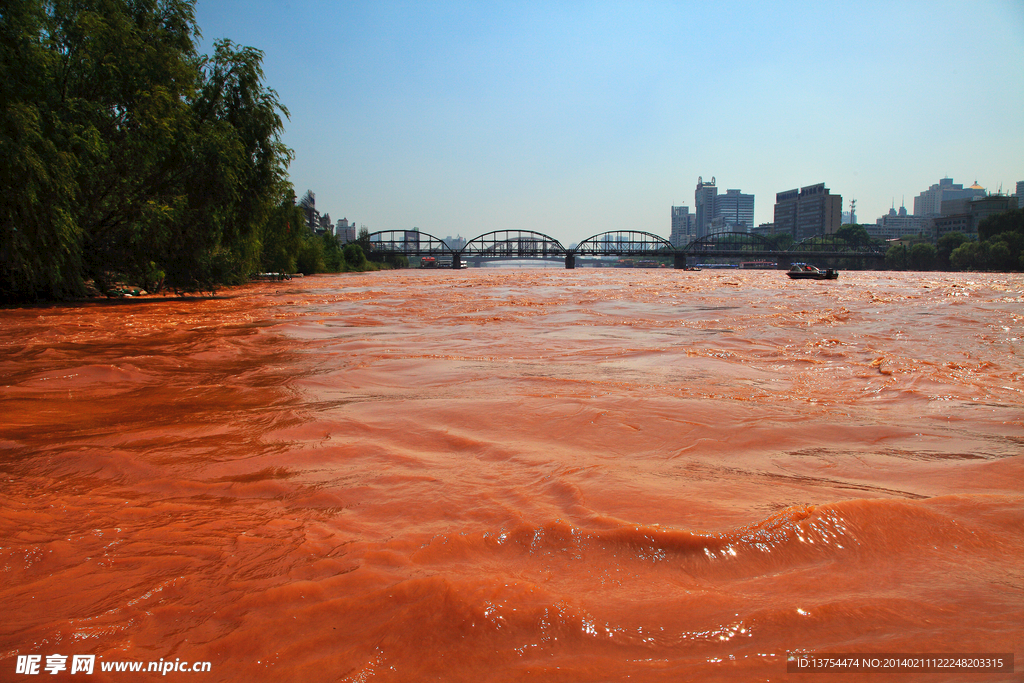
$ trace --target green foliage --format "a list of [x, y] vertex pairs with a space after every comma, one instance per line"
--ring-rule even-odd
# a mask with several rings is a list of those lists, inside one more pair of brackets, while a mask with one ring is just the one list
[[993, 215], [984, 218], [978, 225], [978, 231], [979, 239], [984, 240], [992, 239], [1003, 233], [1017, 233], [1024, 234], [1024, 209], [1020, 208]]
[[304, 238], [296, 258], [298, 272], [308, 275], [326, 271], [326, 266], [324, 256], [323, 242], [314, 235], [310, 234]]
[[949, 270], [951, 267], [950, 256], [953, 251], [962, 244], [967, 241], [967, 237], [959, 232], [950, 232], [939, 238], [937, 242], [937, 249], [936, 259], [937, 267], [941, 270]]
[[325, 268], [327, 272], [341, 272], [344, 268], [345, 262], [341, 247], [336, 236], [326, 232], [319, 235], [323, 243], [323, 249]]
[[934, 269], [936, 260], [936, 248], [931, 244], [924, 242], [919, 242], [911, 247], [909, 255], [909, 260], [908, 264], [910, 269], [920, 271], [929, 271]]
[[194, 0], [9, 0], [0, 15], [0, 295], [7, 299], [69, 297], [84, 294], [84, 280], [92, 278], [101, 292], [120, 279], [155, 290], [165, 285], [177, 291], [212, 290], [217, 284], [240, 282], [270, 261], [286, 270], [304, 249], [311, 253], [298, 232], [288, 233], [294, 199], [285, 173], [292, 154], [279, 140], [287, 112], [274, 91], [264, 86], [260, 51], [218, 40], [211, 58], [197, 55]]
[[[225, 248], [230, 250], [239, 277], [245, 278], [257, 269], [262, 258], [261, 227], [267, 224], [282, 195], [293, 195], [285, 177], [292, 153], [279, 141], [283, 126], [282, 115], [287, 116], [287, 110], [279, 103], [275, 91], [263, 86], [262, 52], [250, 47], [236, 47], [229, 39], [215, 42], [214, 56], [202, 60], [199, 92], [193, 104], [198, 126], [213, 139], [215, 159], [208, 169], [230, 179], [223, 193], [196, 192], [192, 197], [201, 221], [213, 226]], [[207, 185], [194, 186], [201, 191]]]
[[962, 244], [952, 251], [950, 255], [950, 262], [953, 269], [958, 271], [977, 270], [982, 269], [982, 265], [987, 262], [988, 253], [988, 244], [979, 242], [970, 241]]
[[263, 272], [302, 273], [306, 275], [323, 272], [341, 272], [370, 270], [379, 267], [363, 258], [353, 265], [346, 257], [347, 253], [335, 236], [329, 233], [315, 234], [309, 231], [304, 209], [289, 187], [287, 196], [272, 211], [260, 234], [262, 249], [260, 265]]
[[989, 242], [989, 249], [987, 263], [988, 269], [1005, 272], [1013, 269], [1016, 264], [1016, 255], [1012, 250], [1010, 245], [1005, 240], [997, 239]]
[[74, 178], [76, 163], [55, 110], [60, 104], [53, 91], [52, 83], [58, 72], [59, 54], [47, 48], [48, 17], [40, 3], [32, 0], [8, 0], [0, 14], [0, 179], [0, 295], [4, 300], [46, 297], [69, 297], [83, 294], [81, 255], [82, 232], [72, 213], [72, 203], [75, 198]]
[[[152, 262], [165, 263], [162, 247], [183, 242], [172, 233], [186, 194], [182, 175], [189, 170], [192, 117], [189, 102], [196, 84], [196, 63], [194, 9], [192, 3], [173, 0], [94, 0], [90, 2], [57, 1], [45, 4], [49, 19], [44, 39], [46, 48], [55, 54], [55, 79], [50, 88], [57, 130], [75, 160], [74, 192], [70, 212], [83, 235], [82, 256], [85, 277], [93, 277], [102, 290], [110, 279], [142, 278]], [[207, 253], [196, 258], [213, 262]], [[174, 263], [166, 269], [175, 274]]]
[[885, 253], [885, 263], [887, 268], [894, 270], [904, 270], [907, 268], [909, 259], [908, 254], [908, 248], [902, 244], [892, 244]]
[[[213, 56], [199, 60], [197, 88], [191, 104], [193, 118], [192, 161], [185, 170], [187, 181], [174, 241], [168, 243], [166, 257], [173, 266], [169, 284], [177, 290], [206, 289], [216, 282], [238, 283], [262, 268], [268, 259], [278, 266], [292, 266], [301, 245], [289, 242], [289, 225], [301, 226], [287, 214], [295, 199], [285, 175], [291, 154], [279, 140], [287, 110], [277, 101], [276, 93], [262, 85], [261, 53], [253, 48], [238, 48], [226, 39], [216, 42]], [[209, 253], [217, 257], [212, 260], [202, 258]], [[291, 268], [273, 272], [294, 272]]]
[[1024, 253], [1024, 231], [1010, 230], [996, 235], [988, 242], [990, 246], [988, 265], [990, 269], [1003, 272], [1021, 269], [1021, 258]]
[[998, 238], [994, 240], [975, 242], [966, 242], [955, 249], [951, 254], [950, 259], [953, 269], [963, 271], [1008, 271], [1021, 269], [1020, 248], [1011, 242]]
[[350, 243], [345, 245], [343, 251], [343, 255], [346, 267], [350, 270], [361, 270], [366, 268], [367, 264], [367, 258], [361, 246], [357, 243]]
[[303, 242], [303, 236], [307, 231], [301, 209], [295, 203], [294, 192], [290, 192], [272, 211], [267, 221], [263, 226], [260, 237], [262, 249], [261, 258], [261, 272], [292, 273], [298, 272], [296, 259]]
[[862, 245], [868, 245], [872, 243], [872, 239], [867, 231], [862, 225], [856, 224], [844, 224], [835, 233], [836, 238], [843, 240], [848, 244], [857, 246]]
[[[980, 242], [961, 242], [950, 251], [949, 258], [950, 267], [955, 270], [986, 271], [998, 271], [1002, 272], [1024, 270], [1024, 211], [1016, 209], [987, 217], [980, 222], [978, 227]], [[939, 258], [941, 259], [942, 250], [955, 243], [952, 239], [944, 245], [943, 240], [959, 233], [952, 233], [939, 240]]]
[[793, 236], [789, 233], [781, 233], [778, 234], [766, 236], [766, 238], [771, 245], [771, 248], [778, 250], [786, 250], [790, 248], [793, 243]]

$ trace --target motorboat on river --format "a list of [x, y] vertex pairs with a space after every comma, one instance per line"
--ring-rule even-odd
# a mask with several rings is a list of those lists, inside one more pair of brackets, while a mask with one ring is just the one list
[[822, 270], [814, 266], [801, 263], [794, 264], [787, 273], [791, 279], [813, 279], [817, 280], [834, 279], [838, 279], [838, 272], [833, 269]]

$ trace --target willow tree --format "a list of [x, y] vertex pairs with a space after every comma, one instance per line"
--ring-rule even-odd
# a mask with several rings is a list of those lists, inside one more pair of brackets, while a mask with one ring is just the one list
[[78, 2], [58, 1], [47, 3], [51, 20], [46, 39], [57, 54], [54, 90], [60, 104], [58, 115], [76, 162], [74, 216], [83, 236], [84, 273], [104, 289], [109, 278], [147, 279], [150, 270], [156, 269], [161, 246], [168, 242], [184, 196], [183, 186], [188, 176], [190, 131], [193, 120], [189, 103], [197, 84], [196, 28], [193, 3], [183, 0], [97, 0]]
[[81, 259], [82, 231], [74, 215], [76, 158], [60, 113], [63, 105], [53, 85], [59, 70], [59, 55], [47, 37], [50, 17], [41, 4], [32, 0], [9, 0], [0, 14], [0, 295], [3, 299], [74, 296], [83, 293]]
[[114, 279], [156, 286], [163, 280], [176, 290], [211, 289], [216, 283], [241, 279], [257, 266], [263, 225], [288, 188], [285, 173], [291, 154], [279, 140], [286, 112], [272, 89], [264, 87], [260, 51], [219, 41], [211, 58], [198, 55], [194, 0], [9, 0], [0, 14], [0, 220], [0, 294], [6, 298], [61, 297], [83, 293], [83, 279], [91, 278], [102, 291]]
[[214, 54], [201, 62], [199, 84], [191, 105], [194, 118], [193, 160], [184, 217], [178, 222], [179, 238], [168, 258], [180, 281], [172, 281], [172, 285], [187, 287], [213, 281], [230, 282], [242, 279], [260, 267], [263, 245], [274, 237], [267, 232], [279, 230], [279, 221], [271, 219], [276, 208], [283, 203], [294, 203], [294, 195], [285, 173], [292, 156], [280, 139], [287, 110], [279, 101], [276, 92], [263, 84], [262, 52], [254, 48], [235, 46], [229, 39], [216, 42]]

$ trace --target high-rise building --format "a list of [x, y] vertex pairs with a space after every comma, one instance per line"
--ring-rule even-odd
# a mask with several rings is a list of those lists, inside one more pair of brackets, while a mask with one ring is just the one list
[[715, 218], [721, 218], [726, 229], [735, 232], [749, 232], [754, 225], [754, 194], [743, 194], [739, 189], [729, 189], [725, 194], [716, 196], [716, 203]]
[[985, 196], [985, 190], [976, 183], [971, 187], [965, 189], [962, 184], [954, 184], [952, 178], [943, 178], [936, 184], [931, 185], [929, 189], [919, 194], [914, 201], [914, 216], [935, 216], [942, 215], [942, 205], [943, 201], [966, 200]]
[[418, 227], [413, 227], [412, 229], [404, 231], [403, 238], [406, 249], [418, 249], [420, 246], [421, 234]]
[[949, 202], [948, 207], [960, 207], [957, 213], [946, 213], [933, 219], [935, 237], [938, 238], [950, 232], [960, 232], [973, 239], [977, 237], [978, 225], [985, 218], [992, 215], [1019, 208], [1020, 204], [1016, 197], [1003, 195], [991, 195], [976, 198], [963, 202]]
[[776, 234], [775, 230], [776, 228], [775, 223], [763, 223], [751, 229], [752, 233], [764, 236], [768, 236]]
[[694, 223], [695, 216], [689, 213], [689, 207], [685, 206], [673, 206], [671, 210], [671, 224], [670, 243], [675, 247], [684, 247], [696, 238]]
[[1018, 181], [1016, 184], [1016, 190], [1015, 194], [1018, 198], [1018, 205], [1020, 205], [1022, 200], [1024, 200], [1024, 181]]
[[986, 217], [997, 214], [1016, 209], [1021, 207], [1020, 201], [1014, 196], [1001, 195], [991, 195], [974, 199], [969, 206], [970, 212], [974, 221], [975, 228]]
[[303, 197], [298, 203], [305, 215], [308, 229], [314, 233], [319, 226], [320, 218], [320, 214], [315, 205], [315, 194], [312, 190], [308, 190]]
[[318, 217], [318, 225], [314, 231], [318, 234], [328, 233], [329, 234], [333, 234], [334, 226], [330, 218], [329, 213], [324, 213]]
[[694, 228], [695, 238], [701, 238], [714, 232], [723, 231], [749, 232], [754, 226], [754, 195], [742, 193], [740, 189], [731, 189], [720, 196], [714, 176], [708, 184], [699, 176], [695, 194], [695, 207]]
[[842, 195], [834, 195], [821, 183], [814, 185], [779, 193], [777, 193], [774, 215], [775, 230], [777, 234], [788, 233], [793, 235], [794, 240], [798, 241], [814, 236], [834, 233], [841, 226]]
[[795, 235], [796, 229], [798, 210], [799, 190], [793, 188], [793, 190], [777, 193], [773, 220], [775, 234], [786, 234]]
[[713, 176], [710, 183], [705, 183], [699, 176], [695, 193], [695, 228], [696, 238], [702, 238], [711, 232], [710, 226], [716, 215], [716, 202], [718, 191]]
[[356, 241], [356, 228], [354, 222], [349, 222], [347, 218], [337, 220], [335, 235], [339, 242], [346, 243]]
[[453, 250], [460, 250], [466, 246], [467, 242], [466, 238], [463, 238], [461, 235], [453, 237], [449, 235], [444, 238], [444, 242]]

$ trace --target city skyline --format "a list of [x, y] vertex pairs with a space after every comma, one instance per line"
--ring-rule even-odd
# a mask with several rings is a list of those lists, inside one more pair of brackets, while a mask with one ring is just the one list
[[771, 222], [775, 193], [822, 182], [843, 198], [843, 212], [855, 198], [859, 222], [868, 223], [945, 177], [1009, 194], [1024, 176], [1024, 13], [1015, 1], [963, 5], [894, 6], [877, 2], [838, 7], [798, 3], [694, 5], [405, 4], [309, 3], [284, 8], [273, 2], [197, 2], [204, 52], [220, 37], [263, 50], [266, 80], [291, 112], [283, 141], [296, 152], [289, 174], [298, 196], [312, 189], [322, 210], [378, 231], [418, 228], [433, 235], [478, 235], [493, 229], [529, 228], [573, 242], [607, 230], [634, 229], [669, 235], [668, 206], [693, 206], [693, 188], [698, 176], [717, 176], [721, 188], [739, 188], [755, 196], [755, 224]]

